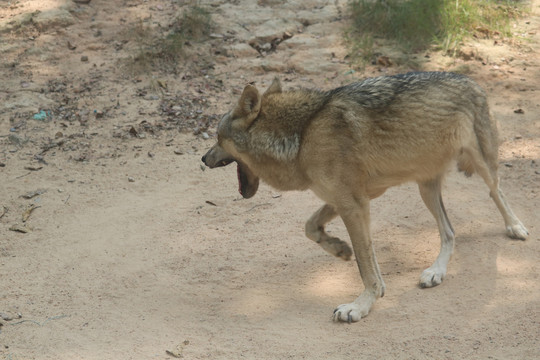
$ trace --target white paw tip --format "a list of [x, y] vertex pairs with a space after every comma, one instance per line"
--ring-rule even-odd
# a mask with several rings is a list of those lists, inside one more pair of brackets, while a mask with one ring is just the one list
[[368, 311], [361, 311], [358, 305], [354, 304], [344, 304], [339, 306], [335, 309], [332, 317], [334, 322], [345, 322], [350, 323], [359, 321], [363, 317], [367, 316]]
[[524, 240], [528, 237], [529, 233], [525, 226], [522, 223], [506, 227], [507, 235], [510, 237], [516, 239]]
[[428, 288], [436, 286], [442, 283], [442, 282], [444, 278], [444, 273], [440, 272], [437, 272], [430, 269], [426, 269], [422, 274], [420, 278], [420, 287], [424, 288]]

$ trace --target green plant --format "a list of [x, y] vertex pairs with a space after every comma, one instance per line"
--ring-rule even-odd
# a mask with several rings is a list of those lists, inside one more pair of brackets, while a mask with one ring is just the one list
[[524, 8], [519, 1], [473, 0], [355, 0], [350, 3], [351, 25], [348, 30], [346, 36], [352, 50], [365, 60], [375, 52], [373, 48], [376, 44], [378, 39], [385, 39], [392, 42], [404, 52], [416, 52], [432, 46], [436, 46], [447, 52], [455, 52], [466, 38], [475, 35], [490, 37], [496, 34], [505, 37], [511, 37], [510, 24], [523, 13]]

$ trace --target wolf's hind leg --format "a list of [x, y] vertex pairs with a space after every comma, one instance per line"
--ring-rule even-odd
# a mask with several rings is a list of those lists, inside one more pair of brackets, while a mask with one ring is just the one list
[[441, 246], [440, 252], [433, 265], [423, 271], [420, 277], [420, 286], [424, 288], [439, 285], [445, 277], [447, 269], [447, 265], [453, 252], [455, 238], [453, 229], [447, 216], [442, 199], [441, 192], [441, 177], [427, 182], [418, 183], [421, 196], [425, 204], [436, 220], [440, 234]]
[[497, 163], [496, 159], [486, 159], [476, 150], [469, 150], [468, 154], [474, 165], [476, 171], [483, 179], [490, 190], [490, 196], [494, 201], [504, 220], [507, 235], [512, 238], [524, 240], [528, 237], [529, 233], [527, 229], [514, 213], [506, 201], [505, 197], [499, 187], [499, 182], [497, 174]]
[[350, 260], [352, 253], [350, 246], [346, 243], [338, 238], [329, 236], [324, 230], [324, 226], [338, 215], [334, 207], [330, 205], [325, 204], [310, 217], [305, 226], [305, 232], [307, 237], [320, 245], [325, 250], [334, 256], [339, 257], [345, 260]]

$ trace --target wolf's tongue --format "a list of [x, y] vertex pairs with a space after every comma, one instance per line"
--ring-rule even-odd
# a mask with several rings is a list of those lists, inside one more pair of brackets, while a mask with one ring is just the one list
[[239, 186], [238, 190], [241, 195], [243, 196], [242, 189], [242, 176], [240, 166], [237, 162], [237, 174]]

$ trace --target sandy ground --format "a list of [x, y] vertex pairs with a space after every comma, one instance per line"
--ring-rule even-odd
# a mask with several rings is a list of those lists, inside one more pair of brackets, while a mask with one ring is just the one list
[[[253, 80], [262, 89], [277, 75], [287, 88], [302, 86], [328, 89], [362, 77], [411, 70], [403, 66], [368, 66], [364, 72], [351, 72], [341, 43], [344, 3], [339, 1], [286, 2], [270, 1], [201, 2], [210, 8], [218, 25], [211, 41], [193, 45], [189, 57], [174, 75], [157, 71], [137, 76], [126, 74], [123, 59], [128, 58], [136, 45], [125, 37], [125, 29], [140, 19], [153, 26], [165, 26], [188, 5], [177, 1], [92, 1], [87, 4], [51, 0], [37, 1], [24, 0], [0, 3], [1, 42], [0, 95], [0, 357], [10, 359], [206, 359], [540, 359], [540, 225], [540, 62], [539, 51], [540, 1], [532, 1], [532, 15], [516, 23], [515, 31], [521, 33], [522, 45], [483, 39], [468, 45], [472, 55], [453, 59], [431, 52], [422, 68], [432, 70], [464, 69], [486, 89], [501, 131], [500, 168], [501, 185], [515, 211], [532, 234], [526, 242], [506, 239], [503, 222], [479, 176], [468, 179], [452, 170], [444, 189], [446, 207], [457, 234], [456, 248], [444, 284], [432, 289], [419, 289], [418, 276], [437, 257], [439, 240], [435, 222], [421, 201], [415, 185], [409, 184], [391, 190], [372, 203], [372, 230], [379, 262], [387, 287], [386, 296], [377, 302], [368, 317], [352, 325], [331, 322], [334, 306], [353, 300], [363, 288], [356, 264], [335, 259], [303, 236], [304, 221], [322, 204], [312, 193], [280, 193], [263, 184], [255, 198], [243, 200], [237, 192], [236, 167], [205, 170], [199, 160], [215, 139], [215, 120], [232, 106], [244, 84]], [[277, 35], [287, 31], [293, 36], [262, 56], [246, 43], [254, 39], [263, 45], [273, 28]], [[348, 239], [341, 220], [328, 226], [332, 234]], [[35, 14], [29, 23], [21, 20], [25, 14]]]

